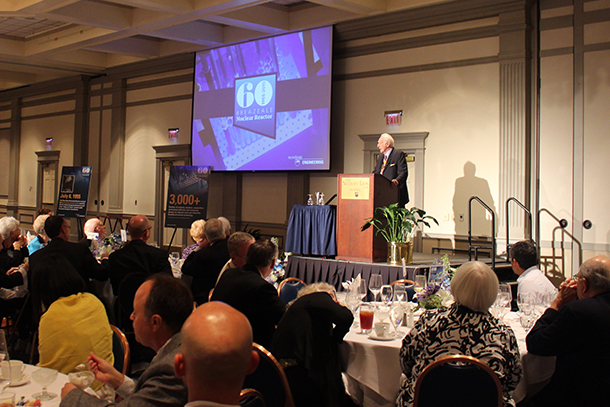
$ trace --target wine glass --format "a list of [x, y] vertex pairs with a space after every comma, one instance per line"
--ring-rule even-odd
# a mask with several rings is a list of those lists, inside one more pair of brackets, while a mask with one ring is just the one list
[[369, 281], [369, 290], [373, 293], [374, 297], [373, 301], [376, 302], [377, 300], [377, 296], [381, 289], [382, 285], [382, 279], [381, 275], [377, 274], [375, 275], [371, 275]]
[[521, 312], [526, 315], [530, 315], [532, 311], [533, 307], [533, 299], [531, 294], [527, 293], [518, 293], [517, 300], [517, 304], [520, 311]]
[[359, 286], [357, 287], [357, 291], [360, 296], [361, 300], [364, 300], [366, 297], [368, 293], [367, 287], [366, 286], [366, 282], [363, 280], [361, 280]]
[[393, 295], [393, 300], [398, 302], [400, 303], [404, 302], [407, 296], [406, 293], [406, 288], [404, 284], [405, 283], [395, 283], [393, 287], [394, 292]]
[[398, 301], [394, 301], [391, 306], [390, 313], [390, 320], [394, 327], [395, 335], [398, 336], [399, 334], [398, 328], [402, 322], [405, 314], [405, 310], [402, 304]]
[[307, 204], [309, 206], [313, 205], [314, 203], [313, 204], [312, 194], [306, 194], [308, 195]]
[[379, 322], [383, 322], [390, 317], [390, 306], [386, 304], [379, 304], [377, 307], [375, 314]]
[[414, 290], [416, 293], [420, 293], [423, 291], [427, 284], [426, 277], [425, 275], [416, 275], [415, 278], [414, 283], [415, 281]]
[[380, 292], [381, 294], [381, 300], [383, 304], [387, 305], [391, 302], [392, 298], [392, 286], [390, 285], [383, 285]]
[[[8, 353], [8, 349], [5, 336], [4, 330], [0, 330], [0, 363], [5, 360], [9, 361], [9, 370], [10, 368], [10, 359]], [[5, 378], [3, 374], [0, 378], [0, 393], [2, 393], [10, 383], [10, 377]]]
[[358, 322], [356, 312], [361, 301], [359, 293], [351, 291], [349, 291], [346, 296], [346, 297], [345, 301], [348, 308], [352, 313], [354, 317], [354, 327], [358, 327]]
[[50, 400], [58, 396], [57, 394], [48, 392], [47, 387], [55, 381], [57, 377], [58, 371], [53, 369], [45, 368], [40, 368], [31, 374], [32, 379], [38, 384], [42, 386], [42, 391], [38, 393], [33, 394], [32, 397], [39, 400], [44, 401]]

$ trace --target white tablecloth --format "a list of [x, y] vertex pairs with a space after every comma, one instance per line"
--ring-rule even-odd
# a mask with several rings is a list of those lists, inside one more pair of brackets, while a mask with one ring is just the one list
[[[402, 372], [399, 359], [399, 352], [403, 340], [381, 341], [369, 339], [367, 335], [358, 334], [360, 329], [353, 329], [345, 336], [341, 351], [345, 374], [344, 379], [347, 391], [357, 403], [366, 407], [386, 407], [395, 406], [395, 401], [400, 385], [400, 376]], [[505, 322], [509, 324], [515, 333], [520, 351], [523, 368], [523, 378], [513, 393], [513, 398], [517, 401], [521, 401], [528, 393], [532, 394], [544, 386], [553, 374], [555, 366], [555, 357], [544, 357], [528, 354], [525, 342], [526, 333], [520, 324], [518, 314], [510, 312], [505, 318]], [[410, 330], [402, 326], [401, 330], [406, 334]]]
[[[32, 395], [41, 391], [42, 387], [31, 379], [31, 373], [39, 368], [36, 366], [26, 364], [25, 367], [24, 373], [30, 377], [29, 382], [20, 386], [6, 388], [5, 392], [10, 392], [15, 394], [17, 403], [20, 400], [22, 396], [27, 400], [34, 400]], [[68, 376], [60, 373], [58, 373], [57, 379], [48, 388], [48, 392], [57, 394], [58, 396], [51, 400], [42, 402], [42, 407], [54, 407], [59, 406], [61, 399], [61, 389], [63, 388], [64, 384], [68, 382]]]

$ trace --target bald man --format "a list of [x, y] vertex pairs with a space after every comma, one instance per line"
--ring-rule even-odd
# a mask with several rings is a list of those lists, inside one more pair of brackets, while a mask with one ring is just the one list
[[238, 406], [240, 394], [246, 375], [252, 373], [258, 365], [259, 357], [252, 349], [252, 330], [247, 318], [243, 314], [226, 304], [219, 302], [208, 302], [197, 308], [186, 321], [182, 329], [182, 345], [181, 352], [175, 356], [175, 371], [177, 376], [183, 379], [188, 389], [188, 402], [185, 407], [217, 406], [219, 405]]
[[533, 397], [530, 406], [598, 406], [607, 405], [610, 400], [610, 336], [610, 259], [600, 256], [588, 260], [582, 264], [577, 275], [561, 284], [559, 294], [552, 304], [538, 320], [526, 338], [528, 353], [545, 356], [556, 356], [556, 368], [549, 384]]
[[119, 285], [125, 276], [133, 272], [142, 272], [149, 275], [159, 273], [172, 274], [167, 252], [161, 249], [147, 244], [151, 234], [152, 226], [145, 215], [136, 215], [130, 219], [127, 228], [131, 240], [122, 248], [114, 252], [109, 256], [110, 272], [110, 277], [113, 289], [115, 295], [119, 295]]

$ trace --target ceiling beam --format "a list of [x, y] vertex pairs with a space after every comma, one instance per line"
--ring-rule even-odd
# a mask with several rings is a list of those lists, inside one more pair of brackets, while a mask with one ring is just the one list
[[215, 24], [199, 20], [197, 20], [170, 27], [162, 28], [158, 30], [151, 31], [146, 33], [147, 36], [155, 37], [170, 40], [184, 42], [206, 46], [216, 46], [223, 43], [223, 28], [220, 24]]

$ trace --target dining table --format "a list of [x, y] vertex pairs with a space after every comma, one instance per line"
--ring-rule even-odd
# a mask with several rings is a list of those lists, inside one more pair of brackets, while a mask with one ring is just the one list
[[[22, 377], [18, 382], [12, 383], [5, 389], [5, 392], [15, 393], [15, 401], [19, 402], [23, 397], [25, 401], [31, 401], [35, 400], [32, 396], [33, 394], [38, 393], [42, 390], [42, 386], [34, 381], [32, 378], [32, 372], [36, 371], [39, 367], [34, 365], [24, 364], [24, 371]], [[50, 400], [41, 402], [41, 407], [54, 407], [59, 406], [61, 399], [61, 390], [65, 384], [69, 381], [67, 375], [60, 373], [58, 373], [56, 380], [47, 387], [48, 392], [57, 394], [57, 397]]]
[[[399, 333], [397, 337], [392, 339], [373, 339], [375, 335], [362, 334], [360, 328], [354, 324], [343, 340], [340, 350], [344, 373], [343, 378], [347, 392], [358, 405], [366, 407], [387, 407], [396, 406], [395, 402], [402, 380], [402, 372], [399, 354], [403, 339], [412, 329], [402, 326], [398, 328]], [[504, 318], [504, 322], [510, 326], [515, 334], [520, 351], [523, 373], [521, 381], [512, 393], [513, 399], [517, 402], [541, 389], [550, 380], [555, 368], [555, 357], [546, 357], [529, 354], [525, 343], [526, 331], [521, 325], [518, 313], [510, 312]]]

